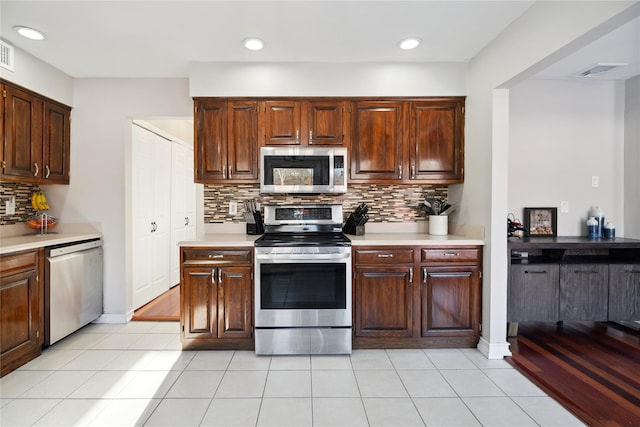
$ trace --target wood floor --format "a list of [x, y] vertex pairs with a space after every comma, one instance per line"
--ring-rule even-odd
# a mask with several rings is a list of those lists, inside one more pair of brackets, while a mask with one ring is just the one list
[[586, 322], [566, 322], [559, 328], [554, 323], [520, 323], [518, 337], [510, 339], [512, 355], [507, 360], [589, 426], [640, 426], [640, 336], [638, 332], [608, 323]]
[[180, 321], [180, 285], [176, 285], [163, 294], [145, 305], [134, 311], [133, 321]]

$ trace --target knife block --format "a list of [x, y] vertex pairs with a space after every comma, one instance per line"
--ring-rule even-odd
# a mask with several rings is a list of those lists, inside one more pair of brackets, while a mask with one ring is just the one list
[[264, 234], [265, 231], [261, 213], [259, 212], [254, 212], [253, 215], [254, 222], [247, 222], [246, 227], [246, 234], [251, 235], [257, 235]]

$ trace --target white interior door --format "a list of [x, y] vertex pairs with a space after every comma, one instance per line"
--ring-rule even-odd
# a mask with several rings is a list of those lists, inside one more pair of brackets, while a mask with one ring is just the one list
[[170, 282], [172, 286], [179, 284], [180, 280], [180, 264], [178, 243], [182, 241], [194, 239], [196, 234], [195, 202], [196, 194], [196, 185], [193, 181], [193, 149], [175, 141], [172, 146], [172, 181], [171, 190], [172, 232], [170, 249], [171, 255], [171, 278]]
[[169, 141], [149, 131], [134, 125], [132, 129], [132, 218], [133, 223], [132, 250], [132, 309], [138, 308], [169, 289], [169, 261], [170, 217], [171, 145]]

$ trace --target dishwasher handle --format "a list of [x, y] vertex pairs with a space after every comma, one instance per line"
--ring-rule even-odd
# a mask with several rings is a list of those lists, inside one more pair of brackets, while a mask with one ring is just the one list
[[47, 257], [55, 257], [60, 256], [71, 253], [77, 252], [102, 246], [102, 239], [96, 239], [92, 240], [80, 242], [81, 243], [75, 242], [67, 245], [50, 248], [47, 251]]

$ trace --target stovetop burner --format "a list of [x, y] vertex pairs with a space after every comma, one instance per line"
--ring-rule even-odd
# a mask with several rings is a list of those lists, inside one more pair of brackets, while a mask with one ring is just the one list
[[255, 241], [255, 246], [260, 247], [274, 247], [297, 246], [351, 246], [351, 240], [341, 233], [289, 233], [283, 232], [281, 233], [266, 233]]
[[351, 246], [351, 241], [342, 232], [342, 205], [290, 205], [276, 206], [265, 206], [265, 234], [254, 242], [256, 247], [327, 247], [331, 246], [338, 247]]

